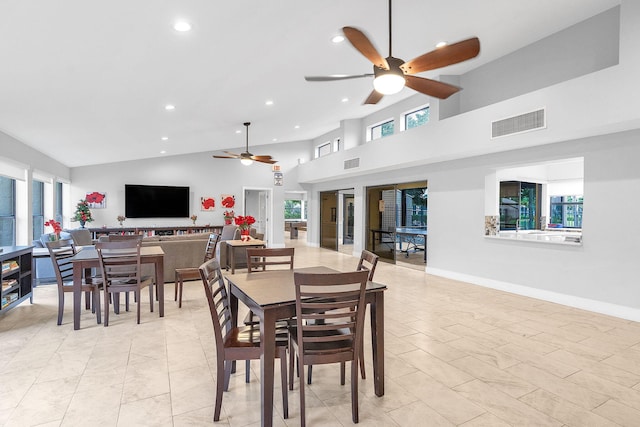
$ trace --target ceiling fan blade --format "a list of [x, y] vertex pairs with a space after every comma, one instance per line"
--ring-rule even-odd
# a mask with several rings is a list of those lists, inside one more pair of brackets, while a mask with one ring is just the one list
[[388, 70], [389, 67], [386, 59], [381, 56], [365, 34], [361, 31], [352, 27], [344, 27], [343, 31], [346, 37], [353, 46], [376, 66], [383, 69]]
[[272, 156], [268, 155], [253, 155], [250, 157], [254, 160], [259, 160], [257, 159], [263, 160], [267, 160], [272, 159]]
[[317, 82], [334, 81], [352, 79], [367, 77], [371, 77], [375, 75], [372, 73], [365, 73], [367, 74], [353, 75], [341, 75], [319, 76], [305, 76], [305, 80], [311, 82]]
[[265, 163], [269, 164], [273, 164], [277, 163], [277, 161], [272, 159], [268, 159], [254, 158], [253, 160], [257, 162]]
[[382, 99], [384, 95], [380, 93], [375, 90], [373, 90], [364, 102], [364, 104], [372, 104], [372, 105], [376, 104]]
[[224, 151], [222, 152], [226, 153], [231, 156], [238, 157], [239, 159], [240, 155], [241, 154], [237, 154], [232, 152], [226, 151]]
[[445, 99], [460, 90], [460, 88], [443, 82], [415, 76], [405, 75], [406, 86], [419, 92], [427, 95], [441, 99]]
[[479, 38], [475, 37], [450, 45], [444, 46], [422, 55], [404, 63], [400, 68], [407, 74], [414, 74], [451, 65], [473, 58], [479, 54], [480, 46]]
[[233, 156], [225, 156], [217, 155], [213, 155], [214, 158], [225, 159], [236, 159], [239, 157]]

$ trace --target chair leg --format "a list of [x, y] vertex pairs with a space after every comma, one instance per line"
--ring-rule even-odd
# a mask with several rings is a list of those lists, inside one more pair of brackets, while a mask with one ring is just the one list
[[182, 302], [183, 285], [183, 281], [181, 277], [179, 280], [179, 283], [177, 283], [178, 289], [178, 307], [181, 308]]
[[[118, 292], [114, 292], [113, 295], [114, 314], [119, 314], [120, 304], [120, 293]], [[128, 311], [128, 307], [127, 305], [127, 309]]]
[[85, 309], [87, 310], [91, 309], [90, 303], [91, 305], [90, 291], [85, 291]]
[[[104, 326], [106, 327], [108, 326], [109, 316], [109, 310], [110, 312], [109, 303], [110, 294], [106, 289], [106, 285], [105, 283], [104, 300]], [[115, 294], [113, 298], [114, 302], [114, 306], [115, 308], [115, 303], [116, 297]]]
[[248, 383], [250, 382], [250, 360], [246, 360], [245, 363], [245, 382]]
[[286, 420], [288, 417], [288, 401], [287, 378], [287, 369], [286, 350], [283, 346], [279, 350], [279, 355], [281, 364], [280, 368], [281, 370], [281, 382], [283, 405], [283, 416]]
[[58, 316], [57, 325], [61, 325], [63, 316], [64, 306], [64, 292], [63, 290], [59, 288], [58, 293], [59, 298], [58, 309]]
[[299, 366], [300, 376], [299, 380], [300, 384], [300, 388], [299, 392], [300, 398], [300, 409], [301, 427], [305, 427], [306, 425], [305, 397], [305, 392], [304, 387], [305, 389], [304, 372], [304, 364], [299, 362]]
[[224, 361], [224, 391], [228, 391], [229, 383], [230, 383], [230, 379], [233, 363], [232, 361]]
[[96, 312], [97, 324], [101, 324], [101, 315], [100, 296], [100, 292], [101, 292], [96, 286], [92, 292], [93, 299], [93, 303], [94, 311]]
[[141, 297], [139, 289], [134, 292], [137, 299], [137, 324], [140, 324], [141, 308]]
[[289, 347], [288, 345], [289, 351], [289, 390], [293, 390], [293, 386], [294, 376], [293, 374], [294, 370], [294, 362], [295, 352], [294, 352], [291, 339], [289, 339]]
[[359, 363], [361, 375], [362, 379], [366, 379], [365, 367], [364, 360], [364, 350], [362, 345], [360, 349]]
[[309, 384], [309, 386], [312, 382], [312, 365], [309, 365], [308, 368], [308, 373], [307, 384]]
[[216, 393], [214, 415], [214, 421], [219, 421], [221, 409], [222, 400], [223, 396], [223, 392], [225, 388], [225, 360], [218, 360], [217, 363]]
[[178, 272], [175, 273], [174, 288], [174, 301], [177, 301], [178, 292], [178, 288], [179, 276]]
[[345, 362], [340, 362], [340, 377], [341, 385], [345, 385]]
[[153, 283], [149, 286], [150, 308], [150, 312], [154, 312], [154, 304]]
[[[352, 408], [352, 420], [355, 424], [359, 422], [358, 403], [358, 358], [355, 358], [351, 363], [351, 386]], [[342, 365], [344, 367], [344, 361]]]

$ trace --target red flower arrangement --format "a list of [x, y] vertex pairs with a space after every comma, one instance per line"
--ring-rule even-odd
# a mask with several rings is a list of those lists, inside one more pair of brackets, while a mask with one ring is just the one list
[[233, 210], [228, 210], [224, 212], [223, 217], [224, 215], [225, 224], [229, 225], [230, 223], [231, 225], [235, 215], [235, 214]]
[[59, 240], [60, 238], [60, 233], [62, 230], [61, 224], [57, 221], [56, 221], [52, 219], [44, 223], [45, 226], [49, 226], [53, 228], [53, 235], [49, 236], [51, 240]]
[[234, 219], [236, 225], [242, 230], [247, 230], [249, 229], [251, 225], [255, 223], [255, 218], [251, 216], [236, 216]]

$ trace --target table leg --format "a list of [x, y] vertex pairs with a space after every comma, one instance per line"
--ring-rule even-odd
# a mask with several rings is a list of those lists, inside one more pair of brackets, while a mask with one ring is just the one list
[[164, 317], [164, 268], [163, 257], [160, 257], [155, 263], [155, 270], [156, 276], [155, 280], [157, 288], [158, 299], [159, 311], [159, 317]]
[[230, 259], [231, 267], [231, 273], [234, 274], [235, 274], [235, 260], [236, 248], [232, 246], [231, 247], [230, 249], [231, 253]]
[[[80, 321], [81, 299], [81, 294], [82, 292], [81, 287], [83, 268], [80, 262], [73, 262], [73, 310], [74, 326], [74, 330], [80, 329]], [[100, 307], [96, 307], [96, 309], [100, 309]]]
[[265, 310], [263, 318], [260, 323], [261, 357], [261, 408], [262, 412], [261, 417], [261, 426], [272, 426], [273, 420], [273, 402], [274, 380], [275, 338], [275, 324], [277, 320], [269, 310]]
[[384, 396], [384, 292], [375, 292], [375, 298], [370, 307], [371, 317], [371, 325], [373, 354], [374, 384], [375, 394], [378, 396]]

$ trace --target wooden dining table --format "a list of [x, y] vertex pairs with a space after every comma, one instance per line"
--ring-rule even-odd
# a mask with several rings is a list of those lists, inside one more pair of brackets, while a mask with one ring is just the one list
[[[93, 268], [100, 268], [100, 263], [97, 251], [94, 246], [85, 246], [82, 250], [72, 257], [73, 269], [73, 302], [74, 330], [80, 329], [81, 297], [82, 292], [81, 288], [83, 275], [84, 271]], [[149, 263], [154, 264], [154, 271], [155, 283], [157, 287], [157, 294], [159, 309], [159, 316], [164, 318], [164, 250], [159, 246], [141, 246], [141, 264], [147, 264]], [[99, 306], [95, 309], [101, 309]]]
[[[227, 276], [229, 288], [233, 325], [237, 325], [238, 317], [238, 301], [242, 301], [256, 315], [260, 318], [261, 378], [261, 426], [271, 426], [273, 422], [273, 399], [274, 377], [275, 341], [276, 321], [295, 316], [295, 295], [294, 272], [317, 273], [334, 273], [339, 272], [327, 267], [310, 267], [291, 270], [277, 270], [231, 275]], [[374, 379], [374, 391], [377, 396], [384, 396], [384, 292], [387, 286], [374, 282], [368, 282], [365, 295], [366, 303], [370, 305]]]

